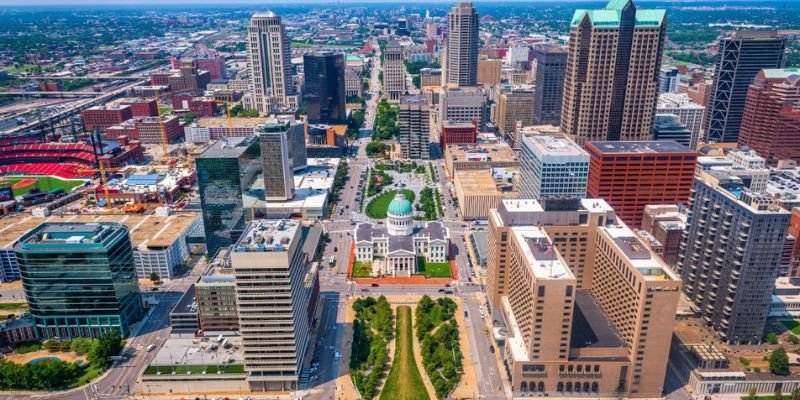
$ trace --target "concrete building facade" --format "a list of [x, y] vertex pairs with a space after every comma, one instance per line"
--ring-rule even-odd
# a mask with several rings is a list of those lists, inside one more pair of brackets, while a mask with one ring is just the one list
[[550, 136], [529, 136], [521, 135], [522, 141], [520, 155], [520, 198], [527, 199], [560, 198], [585, 198], [586, 194], [589, 171], [589, 154], [564, 135]]
[[291, 66], [291, 51], [288, 37], [280, 17], [272, 12], [260, 12], [254, 14], [248, 26], [247, 41], [248, 59], [254, 96], [254, 105], [261, 115], [271, 115], [275, 110], [285, 107], [299, 107], [299, 101], [293, 82]]
[[455, 5], [447, 15], [448, 33], [446, 41], [445, 58], [443, 68], [445, 72], [445, 80], [448, 85], [461, 86], [475, 86], [477, 82], [479, 35], [479, 17], [471, 2], [460, 2]]
[[430, 108], [424, 95], [418, 95], [416, 96], [404, 96], [400, 98], [399, 113], [399, 134], [398, 141], [400, 145], [401, 152], [403, 159], [421, 159], [425, 160], [430, 159]]

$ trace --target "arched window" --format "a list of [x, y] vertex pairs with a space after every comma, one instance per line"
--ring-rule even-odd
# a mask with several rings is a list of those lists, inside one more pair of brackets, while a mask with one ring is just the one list
[[576, 371], [577, 373], [581, 373], [583, 369], [583, 366], [579, 364], [579, 365], [576, 366]]
[[537, 386], [537, 391], [542, 392], [544, 392], [545, 391], [544, 386], [544, 382], [539, 382]]
[[567, 382], [566, 385], [566, 391], [568, 392], [572, 392], [573, 390], [572, 382]]
[[522, 392], [527, 392], [528, 387], [527, 382], [523, 381], [520, 386], [521, 393]]
[[591, 386], [591, 390], [593, 393], [597, 393], [598, 391], [598, 384], [597, 382], [593, 382]]
[[558, 382], [557, 385], [557, 391], [559, 392], [563, 392], [564, 390], [564, 383], [562, 382]]
[[576, 393], [580, 393], [581, 389], [581, 383], [579, 382], [575, 382], [574, 385], [574, 390]]
[[581, 391], [588, 393], [590, 388], [590, 386], [589, 382], [584, 382], [583, 385], [583, 390]]

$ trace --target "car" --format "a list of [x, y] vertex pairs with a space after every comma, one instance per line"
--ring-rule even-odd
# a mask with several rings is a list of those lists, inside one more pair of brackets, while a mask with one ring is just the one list
[[442, 289], [439, 289], [438, 292], [440, 293], [442, 293], [446, 290]]
[[371, 286], [374, 287], [379, 287], [379, 284], [377, 283], [372, 283]]
[[445, 284], [445, 288], [446, 287], [448, 288], [452, 286], [449, 284]]
[[152, 291], [156, 292], [160, 290], [159, 289], [158, 287], [155, 287], [151, 288], [151, 292]]
[[469, 316], [468, 311], [465, 310], [464, 313], [464, 317], [467, 318]]
[[313, 375], [309, 378], [309, 382], [313, 382], [317, 380], [319, 376]]
[[367, 288], [362, 288], [361, 292], [362, 291], [363, 292], [367, 292], [370, 290]]
[[335, 359], [338, 360], [341, 358], [341, 352], [340, 354], [337, 350], [335, 353]]
[[490, 353], [495, 353], [495, 349], [494, 347], [490, 345], [489, 348]]
[[314, 367], [312, 366], [309, 370], [310, 373], [313, 373], [317, 371], [318, 369], [318, 367]]
[[311, 366], [314, 367], [319, 367], [320, 363], [317, 361], [315, 361], [311, 363]]

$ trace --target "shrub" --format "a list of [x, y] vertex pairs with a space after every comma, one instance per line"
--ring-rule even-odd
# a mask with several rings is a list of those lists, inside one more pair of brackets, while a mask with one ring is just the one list
[[788, 356], [785, 350], [781, 347], [772, 352], [769, 359], [769, 364], [770, 372], [776, 375], [786, 376], [790, 373], [789, 366], [789, 361]]

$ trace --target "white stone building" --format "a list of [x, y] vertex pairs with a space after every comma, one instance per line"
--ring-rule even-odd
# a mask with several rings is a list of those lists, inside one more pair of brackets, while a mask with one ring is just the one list
[[409, 276], [418, 273], [417, 257], [425, 257], [425, 261], [434, 263], [447, 262], [448, 258], [449, 238], [449, 230], [439, 222], [429, 222], [422, 228], [414, 226], [413, 217], [413, 208], [411, 202], [406, 199], [402, 193], [398, 193], [388, 206], [386, 225], [374, 225], [370, 223], [363, 223], [358, 225], [355, 230], [356, 243], [355, 248], [355, 261], [372, 263], [372, 276]]

